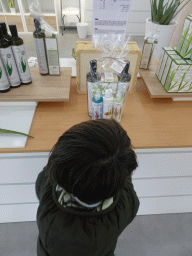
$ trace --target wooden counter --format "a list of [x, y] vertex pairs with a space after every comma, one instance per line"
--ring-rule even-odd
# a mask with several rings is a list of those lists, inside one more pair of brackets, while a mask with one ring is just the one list
[[[162, 148], [167, 148], [192, 147], [192, 102], [173, 102], [172, 99], [151, 99], [147, 89], [142, 79], [138, 79], [135, 91], [131, 94], [128, 95], [125, 109], [121, 124], [131, 138], [133, 146], [137, 149]], [[91, 119], [87, 113], [87, 96], [85, 95], [78, 94], [76, 88], [75, 78], [71, 78], [71, 83], [70, 98], [69, 102], [39, 103], [37, 107], [33, 122], [31, 127], [30, 134], [35, 138], [28, 138], [27, 143], [25, 148], [17, 149], [0, 149], [0, 153], [37, 152], [49, 152], [62, 134], [72, 126], [80, 122]]]
[[[192, 198], [192, 177], [191, 173], [192, 159], [192, 102], [174, 102], [170, 99], [157, 99], [151, 98], [147, 89], [142, 79], [138, 79], [135, 92], [128, 95], [124, 115], [121, 124], [127, 132], [131, 139], [137, 155], [138, 163], [138, 167], [133, 174], [133, 184], [140, 201], [139, 215], [163, 214], [182, 213], [191, 212]], [[53, 103], [49, 102], [39, 103], [36, 110], [30, 133], [35, 139], [29, 138], [25, 148], [21, 149], [0, 149], [0, 156], [0, 192], [2, 196], [0, 198], [0, 223], [31, 221], [36, 221], [36, 215], [39, 203], [35, 193], [35, 182], [38, 175], [47, 163], [50, 151], [61, 135], [73, 125], [90, 119], [87, 113], [87, 96], [83, 95], [77, 94], [75, 79], [71, 78], [70, 101]]]

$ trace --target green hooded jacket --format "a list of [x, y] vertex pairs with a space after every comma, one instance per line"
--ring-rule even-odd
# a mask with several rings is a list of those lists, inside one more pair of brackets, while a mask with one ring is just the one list
[[39, 206], [37, 212], [37, 222], [39, 233], [37, 240], [37, 255], [40, 256], [114, 256], [114, 253], [118, 238], [123, 231], [134, 219], [138, 211], [140, 203], [133, 186], [131, 178], [127, 179], [123, 188], [117, 194], [114, 198], [113, 203], [106, 209], [98, 212], [82, 211], [81, 209], [69, 207], [65, 208], [59, 203], [56, 193], [56, 188], [57, 184], [51, 181], [47, 174], [46, 167], [38, 175], [35, 186], [37, 196], [39, 200]]

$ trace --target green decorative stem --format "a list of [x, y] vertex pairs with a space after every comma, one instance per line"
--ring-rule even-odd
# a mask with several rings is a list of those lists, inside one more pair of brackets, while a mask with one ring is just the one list
[[1, 129], [0, 127], [0, 134], [3, 133], [17, 134], [22, 135], [33, 138], [35, 138], [31, 136], [24, 133], [14, 131], [5, 129]]

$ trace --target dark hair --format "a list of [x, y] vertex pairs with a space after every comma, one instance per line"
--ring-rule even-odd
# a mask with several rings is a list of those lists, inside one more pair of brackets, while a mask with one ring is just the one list
[[132, 175], [133, 172], [138, 166], [135, 153], [132, 149], [131, 141], [126, 132], [121, 126], [121, 125], [114, 120], [100, 119], [102, 120], [92, 120], [75, 125], [65, 132], [58, 140], [51, 152], [47, 166], [48, 175], [52, 181], [56, 183], [67, 191], [77, 197], [82, 201], [89, 204], [99, 202], [114, 196], [123, 188], [126, 178]]

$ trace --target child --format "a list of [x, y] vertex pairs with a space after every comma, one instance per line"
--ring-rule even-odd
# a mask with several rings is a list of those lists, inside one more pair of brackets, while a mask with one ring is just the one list
[[37, 223], [39, 231], [39, 235], [37, 241], [37, 256], [114, 256], [114, 253], [118, 238], [123, 231], [133, 220], [137, 214], [140, 203], [133, 186], [131, 176], [137, 167], [137, 162], [135, 153], [132, 149], [131, 142], [125, 130], [114, 120], [100, 119], [102, 120], [92, 120], [75, 125], [63, 134], [53, 148], [49, 157], [47, 166], [40, 172], [36, 181], [36, 193], [40, 202], [37, 213]]

